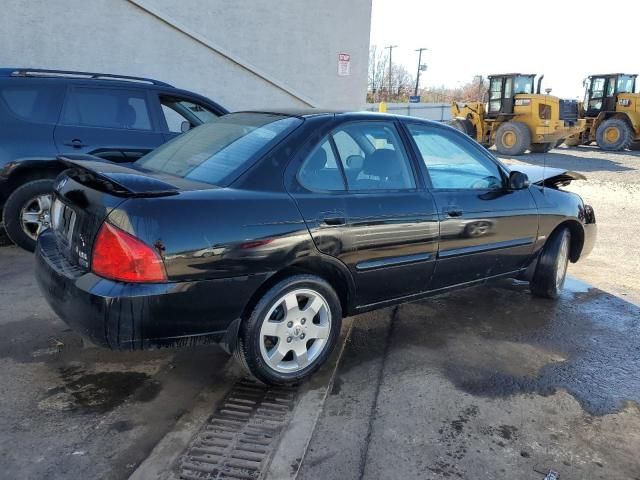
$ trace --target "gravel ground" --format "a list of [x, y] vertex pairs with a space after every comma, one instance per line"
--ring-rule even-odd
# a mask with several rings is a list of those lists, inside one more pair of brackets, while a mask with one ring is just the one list
[[[587, 177], [587, 181], [575, 181], [566, 189], [577, 193], [595, 209], [598, 226], [598, 238], [595, 248], [589, 257], [570, 266], [569, 273], [594, 286], [640, 304], [640, 285], [638, 281], [640, 270], [640, 235], [637, 230], [640, 223], [640, 152], [604, 152], [597, 148], [584, 146], [577, 148], [556, 148], [546, 155], [546, 166], [568, 169], [582, 173]], [[512, 159], [503, 157], [505, 163], [518, 164], [543, 165], [544, 154], [531, 154]]]

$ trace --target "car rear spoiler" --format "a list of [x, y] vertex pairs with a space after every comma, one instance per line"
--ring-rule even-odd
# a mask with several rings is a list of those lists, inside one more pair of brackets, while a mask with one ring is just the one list
[[83, 184], [117, 196], [134, 197], [153, 197], [173, 195], [179, 193], [179, 188], [142, 171], [129, 166], [117, 164], [91, 155], [63, 155], [56, 158], [71, 170], [66, 173], [72, 178]]

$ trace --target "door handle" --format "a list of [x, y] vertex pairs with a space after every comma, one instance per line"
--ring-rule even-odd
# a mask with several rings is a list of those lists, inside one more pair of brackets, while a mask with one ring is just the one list
[[453, 205], [449, 205], [443, 209], [445, 215], [449, 217], [460, 217], [463, 215], [463, 211], [460, 207]]
[[79, 139], [74, 139], [70, 142], [64, 143], [64, 145], [69, 146], [76, 148], [80, 148], [88, 146], [87, 144], [81, 143], [83, 142]]
[[342, 217], [324, 217], [321, 222], [325, 224], [325, 225], [334, 226], [345, 225], [346, 223], [346, 218]]

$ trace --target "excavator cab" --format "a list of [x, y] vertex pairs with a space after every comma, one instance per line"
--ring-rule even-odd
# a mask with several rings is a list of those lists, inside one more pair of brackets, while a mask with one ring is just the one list
[[493, 75], [489, 76], [489, 93], [488, 110], [486, 116], [488, 118], [495, 118], [501, 115], [510, 115], [514, 114], [515, 95], [520, 94], [532, 94], [534, 86], [535, 74], [524, 74], [514, 73], [510, 74]]
[[600, 75], [592, 75], [587, 78], [584, 83], [585, 87], [585, 98], [584, 105], [586, 117], [596, 117], [602, 112], [615, 112], [618, 99], [618, 95], [624, 93], [634, 93], [637, 74], [602, 74]]

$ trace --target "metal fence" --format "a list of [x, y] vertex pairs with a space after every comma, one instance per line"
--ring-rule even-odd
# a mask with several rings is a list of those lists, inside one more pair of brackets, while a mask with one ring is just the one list
[[[387, 103], [387, 113], [393, 114], [413, 116], [415, 117], [444, 122], [451, 120], [451, 115], [450, 111], [451, 105], [450, 103]], [[379, 103], [368, 103], [366, 110], [369, 111], [379, 111]]]

